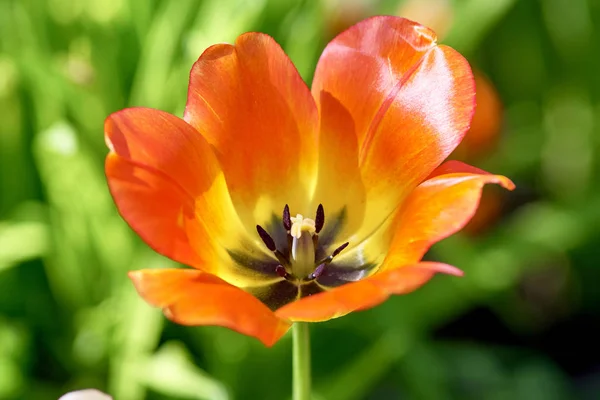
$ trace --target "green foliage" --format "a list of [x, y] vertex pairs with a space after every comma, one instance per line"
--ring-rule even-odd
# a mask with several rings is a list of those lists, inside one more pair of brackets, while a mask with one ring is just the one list
[[[289, 397], [291, 385], [291, 344], [289, 335], [270, 350], [257, 341], [219, 327], [187, 328], [170, 323], [137, 296], [126, 274], [127, 270], [167, 266], [172, 263], [149, 250], [118, 215], [107, 189], [103, 171], [104, 156], [103, 121], [108, 114], [130, 105], [154, 107], [181, 114], [185, 102], [189, 68], [205, 48], [214, 43], [234, 40], [238, 34], [252, 30], [270, 33], [284, 48], [309, 83], [319, 55], [330, 37], [333, 18], [348, 2], [286, 0], [0, 0], [0, 399], [50, 400], [76, 388], [95, 387], [121, 400], [162, 399], [280, 399]], [[513, 178], [520, 189], [502, 198], [510, 210], [476, 236], [458, 235], [436, 245], [429, 257], [454, 264], [467, 272], [463, 279], [440, 277], [414, 294], [390, 300], [378, 308], [312, 326], [315, 399], [536, 399], [591, 398], [600, 388], [598, 371], [582, 386], [546, 347], [527, 346], [565, 320], [586, 314], [598, 323], [598, 239], [600, 232], [599, 135], [600, 59], [596, 50], [600, 12], [597, 2], [580, 0], [514, 1], [452, 0], [454, 21], [444, 41], [466, 54], [473, 66], [494, 81], [504, 106], [503, 132], [498, 147], [473, 163]], [[445, 326], [460, 326], [460, 319], [482, 309], [489, 311], [516, 341], [503, 343], [468, 339], [472, 322], [465, 325], [466, 337], [433, 333]], [[398, 11], [398, 1], [361, 1], [364, 16]], [[580, 333], [572, 328], [565, 337], [573, 339]]]

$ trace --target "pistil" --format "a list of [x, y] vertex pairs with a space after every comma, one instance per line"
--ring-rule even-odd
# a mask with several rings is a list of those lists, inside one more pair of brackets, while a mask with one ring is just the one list
[[292, 238], [292, 248], [291, 252], [292, 256], [291, 265], [293, 275], [300, 278], [307, 278], [313, 272], [315, 263], [315, 247], [312, 238], [315, 233], [315, 221], [309, 218], [304, 218], [300, 213], [294, 217], [290, 218], [292, 223], [290, 231]]

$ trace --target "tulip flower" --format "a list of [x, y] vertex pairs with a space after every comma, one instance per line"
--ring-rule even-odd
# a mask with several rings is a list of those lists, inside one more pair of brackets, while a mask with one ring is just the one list
[[442, 263], [420, 261], [431, 245], [461, 229], [475, 213], [483, 185], [491, 182], [512, 189], [512, 181], [456, 161], [443, 162], [458, 145], [469, 128], [475, 105], [475, 84], [468, 62], [452, 48], [437, 44], [434, 32], [412, 21], [396, 17], [372, 17], [351, 27], [329, 42], [318, 63], [310, 90], [274, 39], [262, 33], [245, 33], [232, 44], [216, 44], [205, 51], [191, 69], [187, 102], [183, 119], [160, 110], [131, 107], [108, 116], [104, 132], [110, 152], [105, 165], [110, 191], [123, 218], [153, 250], [191, 268], [147, 269], [129, 273], [140, 296], [175, 322], [186, 325], [220, 325], [257, 338], [268, 346], [275, 344], [294, 322], [319, 322], [375, 306], [395, 294], [405, 294], [423, 285], [437, 272], [460, 275], [459, 269]]

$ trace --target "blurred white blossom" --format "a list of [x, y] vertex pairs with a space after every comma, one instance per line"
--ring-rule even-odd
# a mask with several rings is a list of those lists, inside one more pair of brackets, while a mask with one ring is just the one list
[[67, 393], [57, 400], [112, 400], [112, 397], [95, 389], [84, 389], [86, 390], [81, 390]]

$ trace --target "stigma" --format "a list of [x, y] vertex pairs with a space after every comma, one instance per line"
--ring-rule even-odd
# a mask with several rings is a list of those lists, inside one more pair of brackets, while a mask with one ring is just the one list
[[316, 233], [316, 225], [315, 220], [308, 218], [304, 218], [301, 214], [297, 214], [296, 217], [290, 217], [291, 222], [290, 235], [296, 239], [300, 239], [303, 232], [307, 232], [311, 237]]

